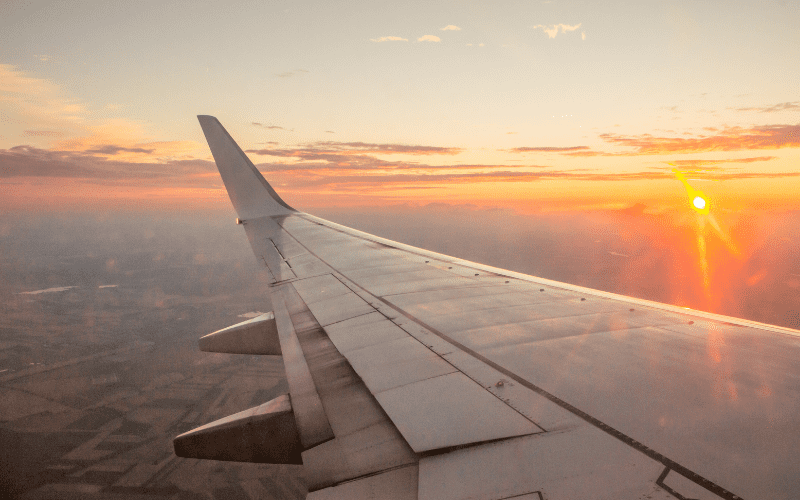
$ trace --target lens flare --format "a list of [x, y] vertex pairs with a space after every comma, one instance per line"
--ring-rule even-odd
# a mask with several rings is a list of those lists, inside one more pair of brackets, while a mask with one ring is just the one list
[[683, 184], [691, 201], [691, 205], [694, 210], [699, 213], [705, 215], [709, 214], [710, 210], [710, 205], [705, 195], [701, 191], [694, 188], [690, 185], [682, 173], [676, 169], [672, 171]]

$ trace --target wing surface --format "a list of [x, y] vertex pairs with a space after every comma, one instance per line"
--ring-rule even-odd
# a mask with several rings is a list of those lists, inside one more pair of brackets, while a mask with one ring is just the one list
[[[199, 118], [256, 258], [269, 270], [271, 299], [280, 338], [311, 498], [530, 499], [622, 498], [681, 499], [792, 499], [800, 496], [800, 332], [564, 284], [465, 261], [373, 236], [291, 209], [279, 198], [214, 117]], [[285, 338], [297, 344], [290, 358], [287, 352]], [[293, 389], [304, 379], [304, 389]]]

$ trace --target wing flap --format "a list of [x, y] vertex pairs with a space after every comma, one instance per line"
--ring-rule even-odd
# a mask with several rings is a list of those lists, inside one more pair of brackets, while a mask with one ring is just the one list
[[420, 453], [543, 432], [540, 428], [460, 372], [455, 372], [379, 392], [375, 396], [414, 451]]
[[284, 360], [284, 364], [301, 442], [305, 450], [311, 448], [334, 438], [334, 436], [304, 355], [298, 340], [288, 312], [280, 294], [273, 294], [272, 298], [277, 328]]
[[272, 293], [284, 297], [287, 310], [306, 359], [318, 393], [335, 438], [303, 452], [302, 456], [310, 491], [405, 465], [417, 464], [418, 459], [359, 377], [332, 343], [294, 288], [295, 282], [278, 285], [272, 288]]

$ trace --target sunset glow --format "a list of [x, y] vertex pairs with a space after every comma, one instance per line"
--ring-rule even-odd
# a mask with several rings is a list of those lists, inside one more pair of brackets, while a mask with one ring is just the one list
[[[471, 4], [440, 10], [424, 3], [412, 18], [401, 5], [385, 6], [380, 13], [368, 4], [333, 7], [235, 3], [184, 10], [168, 4], [156, 14], [153, 6], [120, 5], [114, 13], [89, 2], [35, 9], [16, 0], [0, 5], [0, 25], [6, 35], [0, 60], [0, 208], [4, 213], [185, 214], [220, 212], [235, 217], [195, 115], [214, 114], [288, 204], [311, 213], [367, 214], [381, 208], [387, 221], [415, 208], [452, 206], [460, 215], [495, 210], [535, 219], [556, 214], [581, 218], [593, 212], [631, 219], [615, 237], [617, 246], [636, 239], [633, 228], [656, 224], [648, 252], [677, 252], [669, 301], [706, 309], [720, 307], [727, 289], [758, 274], [744, 265], [759, 245], [758, 230], [741, 222], [761, 214], [800, 209], [800, 104], [796, 92], [800, 78], [797, 8], [752, 4], [722, 15], [708, 5], [687, 2], [648, 11], [632, 7], [546, 3], [518, 5]], [[631, 261], [632, 250], [609, 250], [634, 272], [653, 273]]]

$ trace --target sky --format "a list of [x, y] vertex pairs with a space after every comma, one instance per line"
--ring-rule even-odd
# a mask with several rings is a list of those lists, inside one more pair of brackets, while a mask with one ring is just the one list
[[65, 2], [4, 0], [0, 7], [0, 209], [11, 212], [82, 210], [98, 211], [231, 209], [195, 115], [215, 114], [288, 203], [300, 209], [442, 203], [507, 208], [524, 213], [643, 206], [646, 211], [690, 210], [685, 189], [672, 171], [677, 168], [708, 197], [712, 210], [797, 208], [800, 183], [800, 2], [510, 2]]

